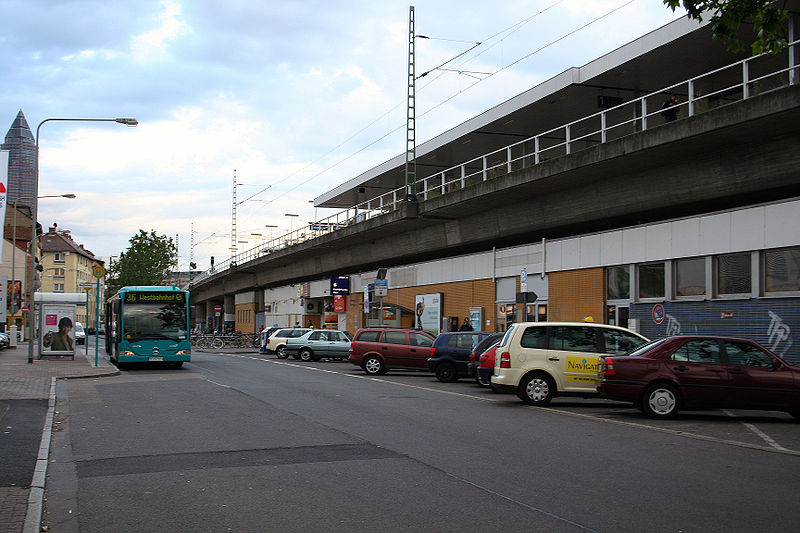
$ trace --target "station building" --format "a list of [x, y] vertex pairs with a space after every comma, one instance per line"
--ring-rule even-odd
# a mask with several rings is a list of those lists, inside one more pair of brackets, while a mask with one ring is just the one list
[[[651, 338], [680, 333], [717, 333], [753, 338], [791, 361], [800, 359], [800, 103], [797, 3], [790, 2], [789, 47], [783, 54], [756, 59], [730, 53], [711, 39], [709, 25], [682, 18], [582, 67], [571, 69], [417, 147], [419, 208], [410, 216], [395, 215], [401, 211], [403, 154], [317, 197], [315, 206], [346, 209], [346, 218], [322, 222], [335, 230], [326, 238], [302, 235], [307, 241], [267, 257], [232, 264], [229, 271], [212, 272], [195, 280], [198, 323], [212, 323], [214, 304], [224, 304], [224, 319], [245, 333], [263, 326], [300, 324], [354, 330], [367, 325], [420, 326], [440, 331], [457, 329], [466, 318], [476, 330], [502, 331], [515, 321], [592, 321], [626, 326]], [[677, 112], [661, 106], [673, 96], [679, 101]]]

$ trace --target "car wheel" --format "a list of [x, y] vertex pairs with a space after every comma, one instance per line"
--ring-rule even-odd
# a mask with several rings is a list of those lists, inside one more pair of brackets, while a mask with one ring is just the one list
[[299, 359], [306, 362], [310, 361], [314, 358], [313, 353], [310, 349], [305, 348], [305, 349], [300, 350], [299, 355]]
[[651, 418], [662, 419], [675, 418], [680, 407], [680, 395], [677, 389], [672, 385], [665, 383], [657, 383], [647, 388], [644, 393], [641, 403], [644, 413]]
[[286, 359], [288, 356], [285, 346], [278, 346], [275, 351], [277, 358], [282, 359]]
[[554, 382], [550, 376], [543, 374], [534, 374], [524, 379], [518, 388], [518, 395], [522, 401], [530, 405], [543, 406], [549, 403], [555, 395], [556, 387]]
[[372, 375], [378, 375], [383, 374], [387, 371], [383, 362], [379, 357], [375, 356], [370, 356], [363, 362], [363, 368], [366, 373]]
[[438, 364], [435, 371], [438, 380], [442, 382], [453, 382], [457, 381], [458, 377], [456, 371], [455, 365], [453, 363], [446, 362]]

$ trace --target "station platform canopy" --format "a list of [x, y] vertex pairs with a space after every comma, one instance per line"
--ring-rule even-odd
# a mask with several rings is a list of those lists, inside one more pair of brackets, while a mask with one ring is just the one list
[[[421, 179], [519, 141], [598, 112], [606, 106], [631, 100], [745, 58], [746, 53], [736, 55], [728, 51], [723, 43], [713, 39], [708, 21], [700, 22], [683, 17], [657, 29], [581, 67], [573, 67], [534, 87], [421, 144], [416, 145], [417, 178]], [[404, 185], [405, 150], [395, 157], [361, 174], [314, 199], [315, 207], [346, 209]], [[751, 32], [751, 27], [743, 27], [739, 37], [746, 41]]]

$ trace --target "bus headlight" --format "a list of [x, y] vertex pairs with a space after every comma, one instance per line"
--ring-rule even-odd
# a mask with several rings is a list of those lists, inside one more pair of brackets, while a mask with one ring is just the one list
[[176, 352], [176, 355], [190, 355], [191, 351], [192, 350], [188, 349], [186, 350], [180, 350]]
[[120, 351], [120, 355], [128, 356], [132, 356], [136, 354], [132, 351], [128, 351], [122, 350], [124, 351]]

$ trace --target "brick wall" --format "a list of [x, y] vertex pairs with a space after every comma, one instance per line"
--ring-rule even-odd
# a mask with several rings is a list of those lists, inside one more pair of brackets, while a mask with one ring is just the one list
[[[457, 282], [434, 284], [417, 287], [412, 287], [397, 289], [390, 289], [384, 301], [413, 310], [415, 306], [415, 296], [421, 294], [442, 293], [443, 311], [443, 316], [458, 317], [459, 325], [468, 314], [470, 307], [484, 307], [484, 318], [490, 321], [488, 326], [484, 325], [485, 330], [494, 331], [495, 325], [495, 283], [490, 279], [483, 279]], [[357, 321], [363, 314], [363, 292], [349, 295], [347, 305], [347, 325], [355, 324], [354, 330], [361, 326]], [[406, 318], [404, 314], [402, 326], [407, 327], [413, 327], [414, 323], [413, 315]]]
[[603, 268], [594, 268], [560, 272], [552, 272], [548, 274], [549, 281], [548, 320], [553, 321], [581, 321], [588, 316], [593, 317], [594, 321], [599, 323], [604, 321], [605, 279]]

